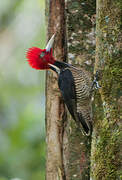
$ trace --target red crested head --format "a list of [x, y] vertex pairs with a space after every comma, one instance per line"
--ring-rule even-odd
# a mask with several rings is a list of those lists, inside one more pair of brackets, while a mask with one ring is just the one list
[[30, 48], [27, 52], [26, 57], [28, 62], [31, 67], [39, 70], [44, 69], [49, 69], [49, 64], [54, 64], [55, 60], [53, 57], [52, 52], [52, 48], [54, 40], [55, 35], [53, 35], [49, 41], [45, 49], [42, 49], [35, 47]]
[[53, 64], [54, 64], [54, 60], [55, 61], [52, 55], [52, 49], [48, 52], [47, 53], [46, 49], [42, 49], [35, 47], [31, 47], [33, 48], [29, 48], [29, 50], [27, 52], [26, 57], [28, 62], [31, 67], [36, 69], [38, 70], [45, 69], [49, 69], [49, 67], [48, 63]]

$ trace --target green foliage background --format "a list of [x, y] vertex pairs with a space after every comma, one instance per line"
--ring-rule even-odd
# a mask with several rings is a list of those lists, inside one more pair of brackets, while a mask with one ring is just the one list
[[45, 44], [45, 33], [44, 0], [4, 0], [0, 2], [0, 180], [43, 180], [45, 175], [45, 124], [44, 120], [45, 114], [45, 95], [44, 97], [45, 76], [44, 72], [37, 71], [29, 67], [26, 61], [25, 54], [27, 49], [32, 46], [36, 46], [44, 48]]

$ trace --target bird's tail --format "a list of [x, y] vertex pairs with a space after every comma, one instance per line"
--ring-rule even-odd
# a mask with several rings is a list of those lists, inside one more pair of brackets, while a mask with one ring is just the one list
[[81, 129], [83, 134], [88, 136], [91, 135], [92, 131], [92, 125], [91, 118], [87, 117], [89, 116], [85, 117], [84, 114], [80, 113], [77, 113], [77, 120], [75, 121], [77, 121], [79, 126], [80, 126]]

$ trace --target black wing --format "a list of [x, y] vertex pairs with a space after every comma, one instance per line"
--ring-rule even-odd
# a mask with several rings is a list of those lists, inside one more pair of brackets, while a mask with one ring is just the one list
[[64, 99], [65, 104], [66, 104], [69, 111], [73, 118], [75, 119], [76, 103], [76, 97], [75, 90], [74, 79], [70, 70], [68, 69], [64, 69], [62, 70], [61, 71], [59, 75], [58, 82], [58, 84], [60, 89], [63, 97]]

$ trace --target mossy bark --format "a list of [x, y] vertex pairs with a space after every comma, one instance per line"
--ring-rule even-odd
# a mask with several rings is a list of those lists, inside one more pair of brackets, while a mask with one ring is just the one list
[[101, 83], [101, 88], [95, 92], [95, 98], [94, 96], [95, 101], [94, 124], [94, 128], [92, 140], [91, 161], [91, 179], [94, 180], [110, 180], [108, 179], [115, 180], [120, 179], [120, 106], [121, 102], [120, 89], [120, 75], [121, 71], [120, 66], [120, 52], [121, 22], [120, 18], [121, 14], [120, 8], [121, 4], [120, 0], [97, 0], [97, 16], [96, 39], [96, 52], [95, 73], [98, 69], [101, 80], [100, 85]]

